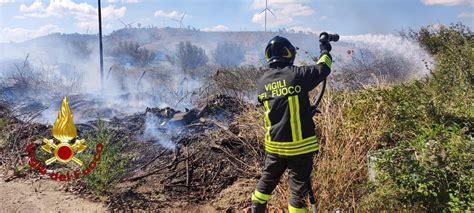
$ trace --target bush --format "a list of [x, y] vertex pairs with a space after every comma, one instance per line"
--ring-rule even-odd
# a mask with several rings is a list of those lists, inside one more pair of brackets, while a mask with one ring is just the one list
[[[392, 109], [393, 124], [387, 131], [387, 137], [381, 141], [387, 143], [383, 149], [378, 150], [376, 154], [378, 173], [378, 177], [374, 193], [378, 196], [383, 195], [380, 200], [395, 200], [406, 208], [414, 208], [435, 211], [464, 211], [474, 207], [474, 196], [473, 192], [474, 174], [474, 110], [473, 102], [474, 98], [474, 72], [472, 68], [473, 58], [473, 41], [472, 32], [465, 28], [461, 29], [459, 25], [452, 25], [448, 28], [442, 27], [436, 31], [423, 28], [416, 34], [417, 38], [425, 48], [435, 55], [437, 66], [426, 80], [416, 81], [412, 83], [395, 87], [385, 97], [389, 102], [398, 103]], [[393, 208], [403, 209], [399, 205]]]
[[120, 63], [124, 64], [137, 65], [143, 67], [145, 67], [152, 63], [155, 58], [156, 54], [152, 51], [145, 48], [144, 47], [140, 48], [140, 46], [137, 42], [127, 41], [121, 41], [117, 47], [111, 52], [111, 55], [117, 59]]
[[213, 54], [214, 59], [217, 64], [223, 67], [228, 67], [237, 66], [243, 62], [245, 58], [245, 53], [241, 45], [234, 43], [229, 42], [225, 42], [223, 43], [218, 43], [218, 44]]
[[409, 80], [413, 75], [410, 63], [407, 59], [399, 57], [398, 55], [392, 53], [376, 51], [365, 49], [361, 49], [352, 54], [351, 61], [344, 63], [335, 75], [335, 79], [340, 83], [339, 87], [346, 89], [347, 88], [355, 90], [363, 88], [368, 85], [385, 84], [398, 84]]
[[440, 54], [445, 54], [448, 46], [450, 45], [463, 46], [467, 41], [472, 47], [474, 35], [472, 31], [467, 27], [461, 23], [457, 23], [455, 24], [451, 24], [450, 26], [440, 25], [435, 26], [431, 25], [424, 27], [417, 31], [411, 30], [407, 33], [402, 32], [402, 36], [418, 41], [430, 54], [435, 55]]
[[78, 90], [82, 82], [82, 74], [75, 71], [71, 71], [67, 74], [63, 73], [55, 67], [50, 67], [46, 66], [38, 67], [34, 66], [29, 60], [29, 55], [27, 55], [23, 61], [17, 61], [7, 68], [11, 69], [5, 69], [0, 77], [2, 79], [0, 82], [0, 97], [9, 102], [16, 102], [20, 100], [29, 99], [44, 98], [56, 95], [60, 95], [62, 93], [70, 93]]
[[204, 87], [202, 93], [203, 98], [207, 97], [211, 94], [216, 94], [228, 96], [239, 99], [239, 100], [249, 102], [256, 102], [257, 91], [257, 79], [263, 74], [263, 70], [252, 66], [247, 67], [229, 68], [222, 68], [218, 69], [213, 75], [208, 77]]
[[474, 171], [472, 164], [472, 159], [474, 159], [474, 145], [473, 138], [466, 135], [466, 130], [455, 125], [448, 127], [442, 125], [438, 125], [430, 128], [423, 129], [423, 132], [412, 140], [401, 141], [392, 149], [381, 150], [377, 157], [377, 165], [381, 172], [379, 176], [380, 183], [385, 185], [388, 183], [397, 187], [391, 196], [408, 207], [415, 207], [437, 211], [448, 210], [452, 211], [467, 210], [472, 203], [472, 187]]
[[69, 50], [70, 49], [73, 53], [73, 54], [77, 56], [82, 59], [88, 59], [92, 53], [93, 52], [93, 48], [91, 44], [86, 40], [73, 40], [68, 43]]
[[184, 42], [180, 42], [177, 47], [177, 52], [176, 56], [178, 61], [178, 63], [185, 72], [206, 65], [208, 61], [208, 57], [207, 56], [204, 49], [201, 48], [192, 44], [188, 41]]
[[[80, 158], [85, 162], [92, 162], [93, 160], [97, 144], [102, 143], [104, 148], [101, 154], [100, 159], [91, 173], [87, 176], [83, 176], [80, 180], [86, 187], [94, 191], [97, 196], [105, 196], [110, 194], [113, 187], [116, 183], [120, 182], [126, 173], [125, 169], [131, 160], [131, 156], [125, 154], [126, 149], [125, 139], [117, 139], [115, 133], [111, 130], [107, 129], [103, 121], [99, 120], [98, 123], [98, 129], [95, 131], [87, 133], [85, 136], [86, 143], [89, 151], [82, 153]], [[84, 164], [83, 169], [89, 165]]]

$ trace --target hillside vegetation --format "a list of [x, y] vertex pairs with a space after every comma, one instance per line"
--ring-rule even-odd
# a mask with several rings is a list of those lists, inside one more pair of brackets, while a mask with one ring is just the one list
[[[474, 204], [474, 33], [461, 24], [434, 28], [430, 26], [401, 34], [408, 39], [415, 40], [434, 57], [434, 66], [426, 76], [402, 76], [407, 65], [396, 58], [383, 57], [375, 63], [362, 63], [355, 58], [352, 62], [337, 61], [341, 70], [334, 70], [328, 80], [328, 87], [320, 108], [321, 113], [314, 117], [322, 149], [315, 158], [312, 182], [320, 211], [406, 211], [473, 211]], [[234, 67], [238, 64], [224, 61], [227, 67], [212, 68], [181, 67], [194, 78], [205, 81], [191, 94], [195, 107], [184, 112], [167, 107], [150, 106], [141, 112], [121, 117], [77, 123], [79, 134], [87, 139], [90, 147], [102, 142], [106, 147], [101, 162], [88, 177], [74, 184], [71, 191], [91, 194], [108, 203], [109, 210], [163, 210], [176, 207], [188, 209], [200, 205], [211, 205], [219, 210], [237, 211], [248, 206], [264, 160], [264, 140], [263, 109], [253, 106], [256, 95], [256, 81], [263, 70], [253, 66]], [[22, 177], [33, 178], [38, 174], [28, 166], [23, 147], [32, 142], [39, 148], [42, 142], [37, 138], [50, 137], [51, 126], [31, 122], [36, 114], [30, 114], [31, 119], [16, 119], [15, 107], [1, 101], [0, 106], [0, 165], [8, 180]], [[270, 202], [270, 209], [286, 209], [289, 193], [286, 174], [276, 189]], [[155, 54], [136, 47], [136, 43], [122, 43], [122, 51], [133, 53], [127, 58], [142, 57], [145, 61]], [[83, 102], [81, 108], [87, 109], [99, 104], [93, 100]], [[26, 84], [13, 84], [19, 87], [5, 87], [4, 91], [12, 92], [12, 88], [24, 89]], [[91, 159], [93, 151], [81, 153], [81, 158]], [[152, 68], [148, 73], [165, 82]], [[50, 168], [61, 169], [63, 165], [55, 164]], [[169, 94], [168, 89], [154, 93]], [[203, 52], [189, 44], [189, 49]], [[141, 92], [144, 98], [153, 94]], [[27, 69], [26, 59], [23, 68], [18, 71]], [[176, 55], [175, 62], [179, 63], [180, 58]], [[134, 99], [123, 99], [130, 103]], [[369, 78], [363, 82], [356, 80]]]

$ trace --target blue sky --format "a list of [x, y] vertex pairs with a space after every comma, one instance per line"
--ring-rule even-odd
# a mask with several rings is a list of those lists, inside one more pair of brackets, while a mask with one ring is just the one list
[[[277, 16], [268, 15], [267, 25], [269, 30], [275, 30], [282, 28], [318, 32], [323, 31], [337, 32], [343, 35], [350, 35], [372, 33], [392, 33], [400, 29], [416, 28], [430, 24], [446, 24], [458, 22], [462, 22], [472, 29], [474, 25], [474, 0], [268, 0], [269, 7]], [[105, 34], [124, 27], [120, 20], [135, 27], [139, 23], [143, 26], [153, 25], [159, 27], [179, 27], [179, 23], [170, 19], [179, 19], [185, 12], [184, 25], [207, 31], [255, 31], [264, 29], [264, 14], [259, 14], [265, 8], [265, 0], [111, 0], [103, 0], [102, 3]], [[97, 33], [97, 1], [79, 1], [65, 0], [41, 1], [0, 0], [0, 42], [21, 41], [54, 32], [73, 33]]]

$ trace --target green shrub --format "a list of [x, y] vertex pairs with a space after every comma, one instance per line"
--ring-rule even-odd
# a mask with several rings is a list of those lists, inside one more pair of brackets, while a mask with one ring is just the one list
[[379, 177], [380, 184], [385, 185], [388, 183], [396, 185], [397, 189], [396, 194], [392, 195], [401, 202], [410, 207], [420, 206], [432, 210], [443, 210], [468, 209], [473, 198], [472, 187], [474, 170], [473, 166], [474, 152], [474, 141], [472, 137], [466, 135], [466, 130], [455, 126], [448, 127], [441, 125], [431, 127], [427, 128], [413, 140], [401, 141], [392, 149], [381, 150], [376, 157], [378, 160], [377, 165], [380, 170]]
[[0, 130], [1, 130], [8, 126], [9, 122], [9, 120], [4, 118], [0, 118]]
[[[98, 125], [99, 123], [97, 131], [90, 132], [85, 135], [86, 142], [88, 146], [88, 150], [81, 154], [80, 159], [88, 163], [93, 161], [94, 155], [96, 152], [96, 146], [101, 143], [103, 146], [103, 151], [101, 152], [100, 159], [91, 173], [81, 178], [80, 181], [96, 193], [97, 196], [104, 196], [108, 195], [115, 184], [122, 180], [125, 174], [125, 169], [131, 160], [131, 156], [124, 152], [125, 150], [125, 139], [117, 139], [115, 133], [111, 130], [106, 128], [103, 121], [99, 120]], [[89, 165], [83, 165], [83, 170]]]
[[474, 100], [473, 37], [471, 31], [459, 24], [448, 27], [441, 27], [438, 31], [423, 29], [416, 35], [419, 42], [429, 51], [433, 54], [436, 60], [436, 67], [426, 79], [397, 86], [387, 90], [382, 96], [381, 100], [391, 105], [389, 114], [393, 123], [387, 131], [387, 137], [381, 139], [382, 148], [375, 153], [378, 178], [374, 185], [373, 192], [369, 199], [376, 199], [374, 195], [379, 196], [378, 201], [392, 203], [392, 205], [384, 205], [384, 208], [403, 209], [423, 209], [431, 211], [455, 211], [468, 210], [474, 208], [474, 139], [473, 131], [474, 117]]

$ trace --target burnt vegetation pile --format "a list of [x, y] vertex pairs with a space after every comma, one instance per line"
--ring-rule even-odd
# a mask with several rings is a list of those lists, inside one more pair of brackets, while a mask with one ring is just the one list
[[[135, 151], [141, 153], [132, 164], [134, 165], [128, 173], [126, 178], [118, 185], [110, 200], [112, 208], [119, 208], [119, 207], [156, 209], [191, 204], [205, 204], [216, 198], [219, 193], [241, 178], [255, 178], [257, 168], [251, 162], [259, 161], [251, 154], [253, 147], [240, 137], [237, 122], [232, 122], [248, 105], [231, 97], [220, 95], [216, 95], [201, 103], [200, 109], [192, 109], [185, 112], [176, 111], [170, 108], [148, 108], [145, 113], [127, 117], [123, 119], [111, 121], [110, 125], [114, 125], [118, 128], [133, 135], [133, 141], [142, 141]], [[173, 146], [172, 148], [162, 146], [156, 141], [141, 137], [145, 131], [145, 121], [148, 113], [158, 118], [155, 129], [163, 134], [169, 135]]]
[[9, 181], [13, 179], [27, 175], [26, 171], [28, 170], [28, 159], [25, 157], [29, 154], [24, 150], [29, 143], [41, 144], [37, 139], [39, 135], [43, 135], [46, 137], [51, 136], [50, 132], [46, 126], [41, 124], [33, 123], [30, 121], [39, 115], [32, 113], [34, 114], [23, 115], [24, 118], [30, 118], [25, 121], [17, 119], [18, 113], [7, 106], [4, 102], [0, 102], [0, 167], [4, 171], [0, 171], [3, 175], [5, 181]]

